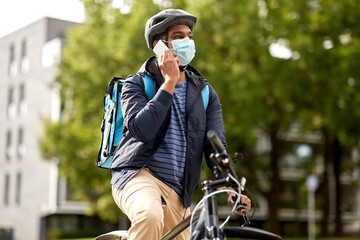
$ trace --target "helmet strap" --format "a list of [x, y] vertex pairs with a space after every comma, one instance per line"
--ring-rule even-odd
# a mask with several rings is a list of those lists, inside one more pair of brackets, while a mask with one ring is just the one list
[[165, 43], [167, 47], [169, 47], [168, 44], [168, 30], [166, 30], [165, 33]]
[[179, 66], [179, 70], [182, 72], [184, 72], [187, 66], [187, 65], [183, 66]]

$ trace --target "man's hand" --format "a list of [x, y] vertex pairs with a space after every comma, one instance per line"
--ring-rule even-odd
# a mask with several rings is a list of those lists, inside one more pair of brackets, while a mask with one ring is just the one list
[[[240, 206], [242, 202], [246, 204], [246, 209], [245, 207], [244, 211], [247, 212], [251, 209], [251, 201], [247, 196], [242, 194], [241, 197], [240, 202]], [[228, 203], [233, 206], [235, 203], [235, 199], [237, 198], [236, 194], [232, 193], [228, 193]], [[237, 213], [239, 215], [243, 215], [243, 213], [241, 209], [237, 210], [234, 212]], [[232, 190], [234, 190], [231, 188], [227, 188]]]
[[164, 52], [158, 60], [159, 67], [165, 81], [161, 88], [162, 89], [170, 93], [171, 94], [173, 94], [176, 83], [180, 80], [180, 69], [179, 71], [180, 62], [176, 53], [173, 52], [172, 49], [168, 49], [164, 51]]

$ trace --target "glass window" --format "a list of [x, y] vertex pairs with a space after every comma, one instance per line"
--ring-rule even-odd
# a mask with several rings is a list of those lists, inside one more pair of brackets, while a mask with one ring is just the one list
[[9, 205], [9, 199], [10, 183], [10, 177], [7, 173], [5, 176], [4, 196], [4, 202], [5, 206]]
[[23, 128], [19, 128], [18, 135], [18, 149], [17, 154], [18, 152], [18, 158], [22, 159], [25, 154], [25, 152], [26, 148], [25, 150], [24, 137], [24, 132]]
[[61, 39], [59, 38], [55, 38], [45, 43], [42, 48], [42, 64], [44, 68], [50, 67], [59, 62], [61, 53]]
[[296, 169], [298, 170], [303, 169], [307, 169], [313, 160], [314, 156], [313, 150], [313, 146], [312, 146], [308, 144], [302, 143], [284, 142], [283, 151], [284, 151], [280, 159], [281, 166], [287, 169]]
[[15, 55], [15, 46], [13, 43], [10, 47], [9, 52], [10, 50], [9, 57], [9, 75], [12, 77], [16, 76], [17, 72], [17, 65]]
[[21, 58], [22, 56], [22, 58], [26, 56], [27, 56], [27, 43], [25, 39], [22, 41]]
[[21, 173], [17, 173], [16, 184], [16, 204], [18, 204], [18, 206], [21, 202], [21, 195], [22, 179], [22, 175]]
[[15, 59], [15, 47], [13, 43], [10, 47], [10, 57], [9, 61], [10, 63], [14, 61]]
[[11, 144], [12, 140], [12, 135], [10, 130], [8, 130], [6, 136], [6, 151], [5, 149], [6, 155], [6, 159], [9, 160], [12, 158], [12, 145], [11, 147], [12, 143]]
[[27, 73], [29, 70], [29, 58], [27, 52], [27, 42], [25, 39], [22, 41], [21, 48], [21, 60], [20, 65], [21, 63], [20, 69], [22, 73]]
[[14, 100], [14, 90], [11, 86], [8, 91], [8, 119], [11, 120], [15, 119], [16, 113], [15, 105]]
[[25, 85], [23, 84], [20, 85], [19, 94], [19, 115], [21, 116], [25, 116], [27, 113], [27, 105], [25, 97]]
[[8, 92], [8, 103], [9, 105], [13, 103], [13, 97], [14, 91], [12, 87], [11, 87]]

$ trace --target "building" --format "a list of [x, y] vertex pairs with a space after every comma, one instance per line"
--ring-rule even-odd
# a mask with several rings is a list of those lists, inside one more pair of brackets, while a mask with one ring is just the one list
[[[338, 221], [336, 212], [338, 207], [341, 212], [341, 221], [342, 231], [341, 235], [346, 236], [359, 236], [360, 230], [360, 191], [359, 156], [360, 150], [358, 146], [347, 149], [343, 147], [341, 160], [343, 165], [341, 173], [339, 175], [339, 185], [342, 199], [339, 202], [337, 196], [335, 169], [333, 158], [327, 163], [325, 162], [324, 151], [324, 136], [321, 132], [303, 133], [297, 130], [299, 126], [295, 125], [286, 132], [279, 132], [277, 138], [281, 143], [281, 153], [279, 159], [279, 173], [282, 184], [281, 208], [278, 210], [279, 220], [281, 224], [281, 231], [286, 237], [295, 236], [299, 236], [307, 234], [308, 228], [309, 216], [315, 218], [312, 220], [316, 225], [316, 234], [320, 235], [324, 217], [323, 206], [328, 204], [327, 227], [330, 236], [335, 233], [336, 225]], [[272, 147], [269, 138], [264, 134], [258, 131], [259, 140], [255, 149], [256, 153], [267, 158]], [[262, 196], [257, 196], [256, 199], [260, 204], [259, 210], [255, 215], [254, 220], [262, 221], [268, 218], [269, 208], [265, 200]], [[260, 167], [256, 173], [258, 178], [267, 180], [262, 181], [264, 189], [268, 180]], [[323, 198], [322, 192], [320, 184], [327, 185], [328, 189], [328, 200]], [[307, 180], [310, 175], [313, 177], [316, 176], [317, 184], [311, 184], [315, 187], [309, 187]], [[314, 209], [309, 204], [312, 190], [314, 195]], [[331, 150], [335, 151], [336, 146], [331, 145]], [[325, 173], [327, 176], [327, 181], [323, 182]]]
[[65, 36], [67, 30], [77, 23], [49, 18], [43, 18], [31, 24], [0, 39], [0, 137], [0, 229], [0, 239], [20, 239], [36, 240], [45, 238], [46, 218], [55, 214], [62, 214], [83, 215], [86, 209], [86, 204], [69, 200], [66, 194], [66, 184], [58, 179], [58, 171], [56, 161], [45, 161], [41, 156], [38, 143], [43, 130], [42, 119], [49, 118], [56, 120], [60, 118], [60, 102], [57, 87], [53, 84], [57, 71], [57, 66]]

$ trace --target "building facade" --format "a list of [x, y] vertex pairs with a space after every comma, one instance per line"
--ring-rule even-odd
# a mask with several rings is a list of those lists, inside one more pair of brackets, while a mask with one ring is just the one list
[[59, 179], [56, 161], [46, 161], [41, 156], [38, 143], [43, 131], [43, 119], [58, 120], [61, 115], [58, 88], [53, 84], [57, 73], [57, 64], [60, 58], [61, 48], [67, 30], [77, 23], [49, 18], [43, 18], [31, 24], [0, 39], [0, 145], [0, 239], [20, 239], [37, 240], [43, 238], [44, 226], [42, 219], [54, 214], [83, 214], [86, 209], [86, 204], [69, 200], [66, 195], [66, 184]]

